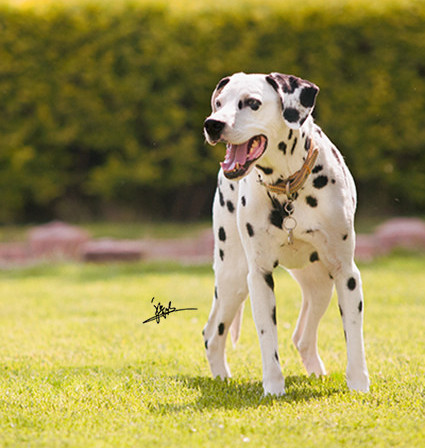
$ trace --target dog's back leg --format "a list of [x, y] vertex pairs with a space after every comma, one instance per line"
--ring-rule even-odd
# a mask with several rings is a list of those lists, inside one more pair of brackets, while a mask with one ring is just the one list
[[297, 280], [301, 287], [302, 291], [302, 302], [301, 309], [296, 327], [293, 336], [293, 341], [301, 356], [304, 365], [309, 375], [314, 374], [318, 376], [326, 374], [326, 370], [318, 353], [317, 343], [318, 333], [318, 325], [329, 304], [332, 295], [333, 283], [326, 268], [319, 260], [316, 260], [305, 268], [300, 270], [292, 270], [291, 275]]
[[238, 184], [224, 179], [220, 173], [219, 178], [219, 185], [216, 192], [213, 209], [214, 251], [215, 290], [211, 312], [203, 333], [207, 356], [213, 376], [222, 378], [231, 377], [225, 354], [225, 342], [230, 328], [234, 344], [239, 336], [243, 309], [243, 303], [248, 294], [247, 277], [248, 269], [245, 254], [241, 242], [237, 226], [236, 216], [238, 196]]
[[363, 314], [364, 304], [360, 272], [353, 260], [351, 263], [347, 263], [339, 270], [334, 274], [341, 316], [343, 323], [347, 349], [347, 384], [350, 389], [366, 393], [369, 389], [369, 380], [365, 357], [363, 334]]
[[[339, 308], [343, 323], [347, 352], [347, 370], [346, 374], [348, 387], [352, 390], [364, 392], [369, 391], [369, 379], [365, 356], [363, 336], [363, 315], [364, 307], [362, 286], [360, 273], [354, 261], [354, 230], [340, 238], [336, 238], [339, 232], [335, 231], [321, 234], [317, 232], [314, 237], [315, 245], [318, 249], [318, 256], [326, 267], [334, 282], [338, 297]], [[334, 220], [338, 223], [338, 218], [334, 212]]]

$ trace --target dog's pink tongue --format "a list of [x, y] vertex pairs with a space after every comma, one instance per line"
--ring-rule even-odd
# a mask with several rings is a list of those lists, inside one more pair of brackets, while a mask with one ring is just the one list
[[227, 145], [226, 150], [226, 156], [224, 162], [220, 163], [224, 171], [233, 171], [236, 167], [236, 163], [239, 163], [242, 167], [246, 163], [247, 157], [247, 150], [248, 142], [243, 144], [231, 144]]

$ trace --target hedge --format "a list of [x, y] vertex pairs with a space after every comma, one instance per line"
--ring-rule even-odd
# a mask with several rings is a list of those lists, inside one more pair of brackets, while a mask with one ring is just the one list
[[41, 11], [0, 6], [0, 189], [1, 193], [0, 222], [4, 223], [51, 218], [81, 219], [107, 216], [108, 210], [132, 210], [142, 216], [169, 218], [196, 218], [208, 215], [219, 161], [223, 156], [223, 148], [209, 148], [204, 141], [201, 124], [209, 112], [209, 95], [219, 78], [237, 71], [293, 73], [313, 81], [321, 87], [315, 114], [316, 120], [344, 154], [358, 184], [361, 205], [366, 210], [424, 213], [425, 204], [425, 2], [411, 0], [385, 1], [375, 8], [366, 8], [362, 2], [330, 2], [326, 8], [318, 1], [309, 2], [307, 7], [295, 10], [269, 0], [262, 6], [248, 0], [230, 7], [202, 7], [176, 10], [156, 3], [129, 3], [113, 8], [98, 3], [67, 7], [58, 5]]

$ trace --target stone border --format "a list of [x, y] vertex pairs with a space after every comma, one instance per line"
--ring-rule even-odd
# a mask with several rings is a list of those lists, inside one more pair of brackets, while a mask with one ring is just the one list
[[[44, 225], [36, 227], [29, 232], [27, 241], [20, 243], [0, 243], [0, 268], [6, 268], [32, 264], [43, 261], [73, 260], [87, 262], [110, 262], [150, 260], [164, 261], [168, 260], [191, 264], [211, 263], [213, 254], [213, 232], [209, 229], [192, 238], [185, 238], [160, 240], [151, 238], [136, 240], [94, 239], [83, 229], [59, 221], [55, 221]], [[364, 262], [371, 261], [377, 257], [388, 254], [395, 249], [400, 248], [408, 250], [425, 251], [425, 222], [417, 218], [394, 218], [380, 225], [373, 234], [365, 235], [357, 235], [356, 246], [356, 260]]]

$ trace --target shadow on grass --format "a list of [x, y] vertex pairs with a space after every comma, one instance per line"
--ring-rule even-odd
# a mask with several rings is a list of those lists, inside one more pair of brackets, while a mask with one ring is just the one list
[[179, 405], [165, 404], [160, 406], [162, 412], [179, 412], [192, 407], [197, 410], [224, 409], [234, 409], [255, 408], [261, 405], [271, 405], [276, 402], [291, 403], [300, 403], [331, 396], [344, 390], [343, 379], [334, 377], [319, 378], [303, 376], [289, 376], [285, 378], [286, 388], [286, 394], [280, 397], [264, 396], [262, 381], [240, 381], [234, 379], [224, 380], [200, 376], [193, 377], [182, 375], [172, 379], [181, 383], [184, 387], [198, 391], [200, 395], [192, 405]]

